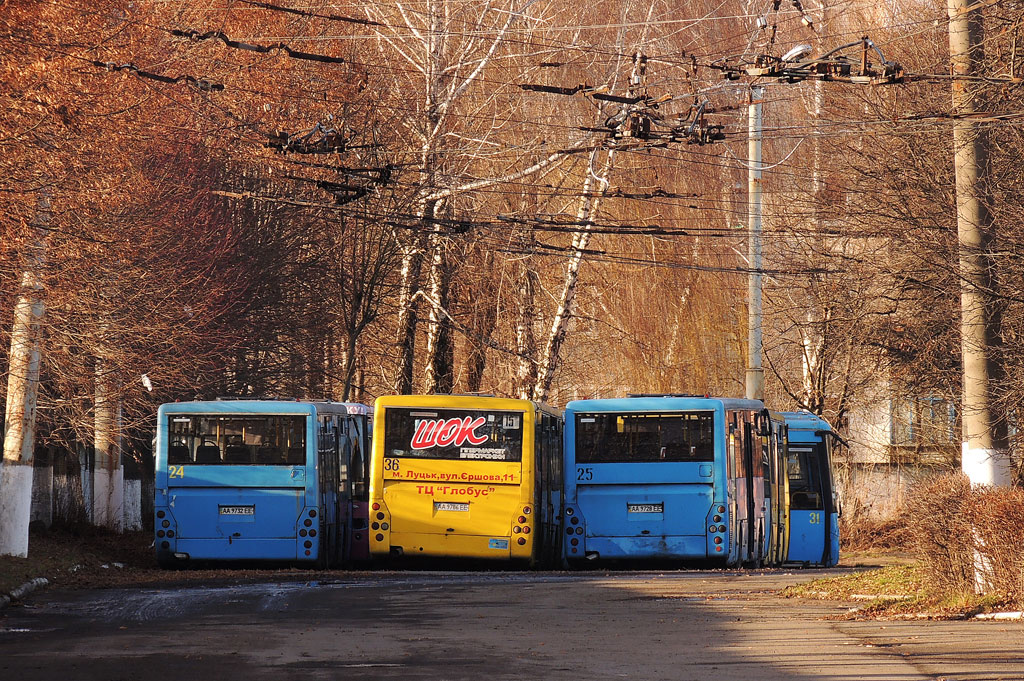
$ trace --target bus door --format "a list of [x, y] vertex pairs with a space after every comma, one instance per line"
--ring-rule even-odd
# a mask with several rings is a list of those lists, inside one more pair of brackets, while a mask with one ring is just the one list
[[825, 442], [794, 442], [790, 440], [787, 458], [787, 468], [790, 490], [790, 537], [788, 561], [812, 564], [827, 564], [832, 544], [829, 526], [831, 522], [831, 485], [826, 482], [830, 479], [827, 468], [822, 469], [822, 452]]
[[350, 438], [350, 448], [348, 458], [348, 486], [350, 497], [350, 539], [348, 549], [348, 557], [352, 560], [366, 560], [370, 558], [369, 549], [369, 520], [368, 497], [369, 463], [369, 418], [365, 415], [355, 415], [347, 419]]
[[340, 441], [336, 415], [328, 414], [321, 416], [319, 420], [318, 455], [319, 503], [321, 510], [320, 532], [322, 537], [320, 560], [323, 565], [333, 564], [337, 557], [337, 552], [343, 541], [344, 516], [348, 514], [339, 497], [341, 486], [340, 453], [339, 449]]
[[561, 526], [558, 521], [561, 516], [561, 436], [560, 419], [538, 410], [537, 414], [535, 446], [536, 450], [535, 457], [538, 474], [535, 486], [537, 491], [540, 536], [542, 540], [538, 559], [540, 563], [546, 566], [554, 565], [558, 558], [558, 550], [561, 545]]

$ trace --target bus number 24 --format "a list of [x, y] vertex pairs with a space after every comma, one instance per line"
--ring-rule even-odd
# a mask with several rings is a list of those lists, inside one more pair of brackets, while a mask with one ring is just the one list
[[168, 476], [171, 478], [184, 478], [184, 467], [181, 465], [169, 465], [168, 468]]

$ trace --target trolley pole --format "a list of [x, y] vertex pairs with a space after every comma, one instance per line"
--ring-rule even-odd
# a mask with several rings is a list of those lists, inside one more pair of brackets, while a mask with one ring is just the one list
[[748, 215], [749, 228], [748, 245], [748, 264], [750, 271], [748, 282], [748, 367], [746, 371], [745, 396], [749, 399], [764, 400], [764, 377], [762, 365], [762, 203], [761, 177], [762, 173], [762, 103], [764, 92], [764, 86], [752, 86], [750, 94], [750, 102], [748, 108]]
[[[952, 109], [956, 117], [953, 128], [957, 218], [961, 283], [961, 337], [963, 372], [962, 445], [962, 470], [974, 484], [1011, 485], [1011, 467], [1007, 449], [1005, 421], [998, 416], [991, 402], [991, 387], [1000, 374], [997, 358], [999, 317], [993, 294], [995, 283], [990, 249], [995, 228], [985, 202], [985, 183], [987, 171], [986, 135], [981, 123], [972, 121], [968, 115], [976, 111], [976, 86], [968, 79], [954, 79], [952, 86]], [[972, 0], [948, 0], [951, 73], [954, 77], [974, 75], [983, 47], [983, 28], [980, 13], [968, 7]]]

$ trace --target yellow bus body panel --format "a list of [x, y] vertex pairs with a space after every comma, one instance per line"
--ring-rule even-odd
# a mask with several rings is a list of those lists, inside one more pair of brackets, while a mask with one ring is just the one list
[[[536, 509], [534, 503], [535, 405], [531, 401], [488, 397], [439, 395], [421, 396], [402, 395], [377, 398], [375, 409], [370, 494], [370, 520], [388, 528], [370, 531], [370, 552], [376, 557], [388, 556], [394, 547], [400, 547], [403, 555], [497, 559], [532, 559], [536, 533]], [[386, 411], [390, 407], [495, 411], [514, 411], [522, 414], [523, 443], [521, 462], [387, 457], [384, 450]], [[518, 544], [518, 538], [525, 538], [525, 544]], [[380, 509], [371, 509], [375, 502]]]

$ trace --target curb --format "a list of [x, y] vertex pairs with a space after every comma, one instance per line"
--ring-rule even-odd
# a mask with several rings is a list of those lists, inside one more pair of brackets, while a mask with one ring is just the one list
[[40, 577], [31, 580], [14, 589], [8, 594], [0, 595], [0, 611], [8, 606], [13, 602], [21, 599], [39, 587], [49, 585], [49, 579]]

